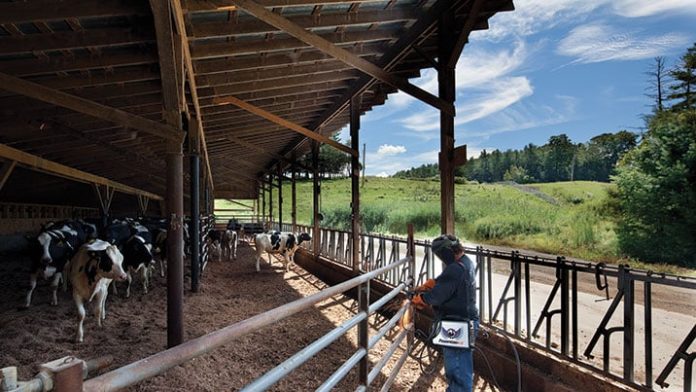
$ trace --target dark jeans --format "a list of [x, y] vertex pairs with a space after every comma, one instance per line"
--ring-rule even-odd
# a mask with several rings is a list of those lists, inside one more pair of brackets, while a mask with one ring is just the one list
[[[445, 368], [445, 372], [448, 384], [447, 392], [471, 392], [473, 389], [473, 349], [465, 349], [459, 348], [443, 347], [443, 352]], [[478, 322], [475, 322], [474, 333], [476, 334], [478, 330]]]

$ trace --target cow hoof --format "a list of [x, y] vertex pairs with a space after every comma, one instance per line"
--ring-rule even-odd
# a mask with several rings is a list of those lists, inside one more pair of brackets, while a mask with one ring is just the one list
[[23, 306], [19, 306], [18, 305], [17, 310], [21, 311], [25, 311], [29, 309], [29, 306], [27, 305], [21, 305]]

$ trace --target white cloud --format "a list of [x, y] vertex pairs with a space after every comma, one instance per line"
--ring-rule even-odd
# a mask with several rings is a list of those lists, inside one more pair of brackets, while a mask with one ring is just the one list
[[576, 27], [559, 44], [557, 52], [562, 55], [575, 58], [574, 63], [591, 63], [607, 61], [634, 60], [649, 58], [661, 55], [673, 49], [682, 47], [688, 43], [688, 37], [675, 33], [671, 33], [658, 36], [645, 36], [635, 32], [620, 32], [610, 26], [599, 24], [594, 24]]
[[407, 151], [405, 147], [402, 145], [396, 145], [382, 144], [378, 149], [377, 154], [382, 157], [387, 156], [391, 156], [405, 153]]
[[[518, 69], [524, 62], [529, 54], [525, 44], [522, 40], [516, 40], [512, 48], [506, 48], [493, 51], [478, 47], [467, 48], [459, 59], [455, 72], [456, 90], [467, 88], [486, 88], [486, 85]], [[421, 77], [414, 81], [415, 85], [437, 96], [438, 90], [438, 74], [434, 69], [427, 69], [422, 71]], [[405, 93], [400, 91], [388, 97], [390, 105], [395, 110], [403, 109], [411, 104], [416, 99]]]
[[526, 36], [534, 34], [542, 30], [550, 29], [561, 24], [565, 24], [570, 21], [576, 21], [608, 2], [608, 0], [515, 0], [515, 11], [496, 14], [490, 21], [490, 29], [473, 35], [472, 38], [480, 38], [496, 41], [500, 41], [509, 36]]
[[511, 36], [524, 37], [562, 25], [581, 22], [600, 9], [604, 9], [609, 13], [629, 18], [644, 17], [667, 13], [686, 12], [696, 14], [696, 0], [515, 0], [515, 11], [496, 14], [491, 20], [489, 30], [478, 32], [472, 35], [472, 39], [482, 39], [494, 41], [500, 41]]
[[388, 177], [389, 175], [386, 171], [382, 171], [378, 173], [377, 172], [376, 177]]
[[[469, 97], [462, 103], [457, 105], [457, 114], [455, 118], [455, 126], [481, 119], [503, 110], [533, 93], [533, 88], [529, 80], [525, 77], [505, 77], [488, 83], [485, 89], [473, 90], [468, 91]], [[407, 128], [419, 132], [435, 131], [439, 129], [439, 113], [432, 111], [429, 111], [412, 115], [400, 121]]]
[[662, 13], [675, 12], [685, 12], [696, 13], [696, 1], [692, 0], [615, 0], [613, 3], [613, 8], [616, 13], [625, 17], [640, 17], [649, 16]]

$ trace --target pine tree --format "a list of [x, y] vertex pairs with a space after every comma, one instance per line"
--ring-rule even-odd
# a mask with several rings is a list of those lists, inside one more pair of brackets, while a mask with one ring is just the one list
[[696, 108], [696, 42], [682, 57], [677, 66], [670, 72], [670, 76], [674, 79], [674, 84], [670, 86], [671, 93], [668, 98], [673, 101], [677, 101], [672, 106], [672, 110], [678, 111]]

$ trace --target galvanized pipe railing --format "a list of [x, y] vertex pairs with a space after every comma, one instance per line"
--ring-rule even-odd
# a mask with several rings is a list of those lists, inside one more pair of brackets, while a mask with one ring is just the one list
[[140, 360], [86, 381], [82, 390], [104, 392], [122, 389], [162, 373], [195, 357], [209, 352], [226, 344], [239, 337], [284, 319], [308, 308], [324, 300], [360, 285], [384, 273], [408, 263], [411, 260], [407, 257], [377, 270], [366, 273], [307, 297], [292, 302], [250, 318], [188, 341], [182, 344]]
[[[632, 387], [651, 388], [654, 384], [667, 385], [666, 378], [673, 373], [676, 363], [682, 361], [690, 372], [695, 355], [682, 348], [677, 349], [656, 380], [653, 376], [653, 316], [652, 293], [671, 288], [696, 290], [696, 278], [627, 268], [629, 267], [570, 260], [564, 258], [526, 255], [517, 251], [488, 250], [481, 247], [465, 247], [465, 253], [475, 257], [477, 263], [479, 303], [482, 325], [514, 337], [564, 360], [570, 361]], [[612, 277], [616, 283], [616, 295], [590, 340], [580, 341], [580, 318], [578, 314], [579, 280], [596, 282], [599, 296], [608, 298]], [[407, 240], [403, 238], [361, 233], [361, 259], [366, 261], [360, 269], [367, 272], [398, 255]], [[415, 241], [414, 258], [416, 262], [413, 276], [416, 285], [437, 276], [442, 266], [436, 260], [427, 241]], [[547, 286], [548, 294], [542, 309], [531, 307], [531, 284], [546, 284], [532, 279], [532, 265], [535, 273], [545, 269], [555, 272], [556, 282]], [[610, 368], [611, 354], [610, 336], [616, 332], [623, 332], [620, 372], [612, 372]], [[644, 321], [636, 317], [635, 305], [638, 301], [634, 286], [636, 282], [643, 288]], [[644, 375], [641, 380], [636, 380], [634, 367], [639, 363], [635, 358], [638, 352], [643, 352]], [[396, 287], [401, 277], [394, 270], [379, 281]], [[602, 362], [598, 365], [592, 361], [594, 347], [602, 339]], [[340, 259], [329, 253], [321, 253], [325, 257], [337, 263], [352, 266], [351, 258]], [[687, 375], [674, 375], [681, 378], [684, 391], [691, 391], [692, 374]], [[493, 282], [502, 278], [506, 267], [509, 272], [502, 292], [494, 288]], [[322, 228], [322, 239], [331, 241], [332, 236], [327, 233], [342, 231]], [[617, 314], [621, 323], [619, 327], [607, 328], [608, 321], [617, 319]], [[645, 332], [643, 341], [638, 341], [636, 332], [641, 326]], [[696, 338], [694, 334], [686, 336], [684, 342], [691, 344]], [[337, 244], [322, 244], [321, 249], [335, 249]], [[580, 345], [585, 345], [585, 359], [580, 357]], [[552, 340], [559, 340], [558, 348], [552, 344]], [[502, 312], [503, 326], [497, 320]], [[643, 350], [635, 350], [638, 344], [643, 344]], [[536, 336], [544, 328], [543, 336]], [[310, 228], [298, 227], [302, 231]], [[688, 333], [690, 326], [682, 332]], [[508, 327], [508, 317], [512, 320]]]

